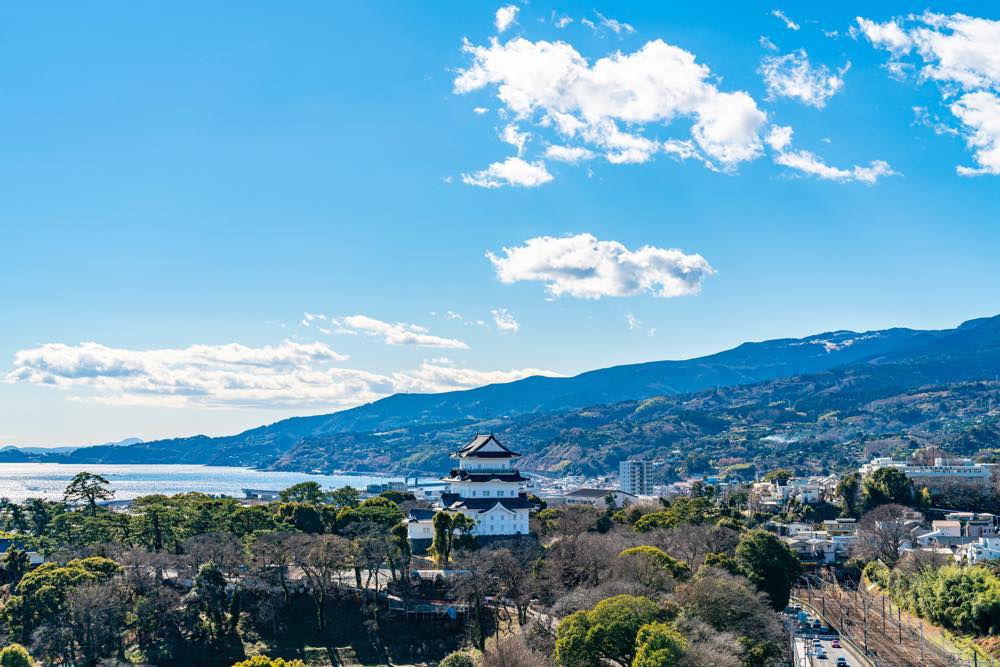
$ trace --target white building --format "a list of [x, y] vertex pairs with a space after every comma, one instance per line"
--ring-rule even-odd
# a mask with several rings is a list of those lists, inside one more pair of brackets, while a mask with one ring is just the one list
[[954, 459], [936, 458], [933, 465], [927, 466], [914, 465], [905, 461], [897, 461], [889, 457], [878, 457], [860, 467], [860, 472], [864, 477], [882, 468], [894, 468], [899, 470], [912, 480], [917, 488], [925, 486], [931, 488], [946, 483], [963, 483], [985, 489], [990, 486], [992, 464], [976, 463], [967, 458]]
[[649, 461], [632, 459], [621, 462], [619, 467], [620, 481], [619, 487], [621, 491], [636, 496], [646, 496], [653, 495], [653, 486], [651, 476], [651, 465]]
[[512, 536], [528, 534], [530, 505], [524, 488], [527, 481], [514, 466], [514, 462], [520, 455], [506, 448], [492, 435], [479, 435], [451, 456], [458, 461], [458, 467], [441, 480], [449, 485], [432, 510], [412, 510], [408, 519], [408, 534], [410, 539], [420, 544], [433, 538], [433, 516], [438, 511], [464, 514], [476, 522], [471, 534], [478, 536]]
[[955, 558], [957, 561], [972, 565], [1000, 558], [1000, 538], [996, 537], [980, 537], [977, 541], [960, 546], [955, 554]]
[[580, 488], [568, 493], [563, 496], [562, 501], [564, 505], [589, 505], [603, 510], [607, 508], [609, 504], [607, 497], [611, 498], [611, 505], [616, 508], [621, 508], [632, 503], [638, 499], [636, 495], [622, 491], [612, 489]]

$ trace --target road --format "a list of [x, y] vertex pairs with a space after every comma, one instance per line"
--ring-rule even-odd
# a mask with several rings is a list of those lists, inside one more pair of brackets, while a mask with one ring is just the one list
[[883, 598], [877, 598], [862, 590], [847, 590], [832, 580], [811, 576], [806, 587], [795, 592], [796, 596], [822, 612], [833, 628], [867, 651], [873, 662], [883, 667], [908, 667], [914, 665], [925, 667], [954, 667], [967, 664], [965, 660], [930, 641], [924, 635], [922, 626], [914, 624], [896, 610], [894, 615], [891, 605], [887, 607]]
[[829, 639], [821, 639], [821, 645], [826, 658], [821, 660], [814, 649], [813, 639], [808, 637], [794, 637], [794, 667], [833, 667], [837, 665], [837, 660], [842, 657], [850, 667], [861, 667], [860, 663], [853, 657], [848, 649], [843, 647], [837, 648], [832, 645], [833, 641]]

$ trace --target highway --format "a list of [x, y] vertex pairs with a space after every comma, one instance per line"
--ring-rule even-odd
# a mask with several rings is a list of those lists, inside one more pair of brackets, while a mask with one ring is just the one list
[[847, 648], [843, 647], [838, 648], [833, 646], [833, 639], [820, 639], [825, 658], [820, 658], [815, 650], [812, 638], [797, 636], [794, 640], [794, 667], [836, 667], [838, 658], [842, 657], [850, 667], [863, 667], [864, 663], [860, 663]]

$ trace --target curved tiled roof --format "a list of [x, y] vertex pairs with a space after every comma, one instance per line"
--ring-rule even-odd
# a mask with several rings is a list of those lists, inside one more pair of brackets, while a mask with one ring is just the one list
[[523, 477], [518, 471], [514, 470], [507, 472], [486, 471], [482, 472], [457, 469], [453, 469], [447, 477], [442, 478], [442, 480], [452, 482], [488, 482], [492, 481], [507, 482], [527, 482], [527, 478]]
[[503, 446], [493, 434], [488, 435], [478, 435], [469, 443], [456, 452], [453, 456], [459, 458], [501, 458], [518, 457], [521, 455]]

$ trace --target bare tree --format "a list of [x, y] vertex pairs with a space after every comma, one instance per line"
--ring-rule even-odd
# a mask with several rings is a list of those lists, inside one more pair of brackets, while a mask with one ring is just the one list
[[71, 632], [81, 663], [85, 665], [97, 665], [100, 658], [123, 653], [123, 645], [120, 630], [125, 624], [127, 609], [126, 594], [120, 582], [116, 580], [106, 582], [85, 583], [72, 589], [66, 596], [66, 606], [65, 625]]
[[886, 504], [878, 507], [864, 515], [859, 523], [857, 548], [860, 556], [868, 560], [880, 560], [891, 567], [899, 560], [902, 548], [911, 535], [903, 517], [908, 508], [897, 504]]
[[316, 606], [318, 626], [321, 632], [327, 629], [327, 604], [336, 594], [338, 586], [342, 584], [343, 571], [350, 565], [350, 542], [343, 537], [332, 535], [314, 535], [302, 534], [288, 536], [292, 563], [302, 571], [308, 585], [310, 594]]
[[479, 667], [549, 667], [553, 664], [547, 656], [530, 648], [521, 636], [515, 636], [497, 640], [495, 644], [484, 651], [478, 663]]

